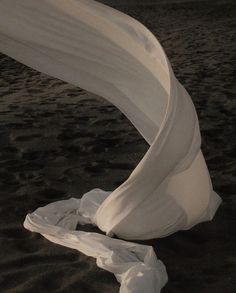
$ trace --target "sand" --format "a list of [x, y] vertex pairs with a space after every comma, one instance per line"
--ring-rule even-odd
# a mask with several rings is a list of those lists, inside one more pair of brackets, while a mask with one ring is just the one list
[[[113, 106], [101, 98], [58, 80], [32, 70], [4, 55], [0, 55], [0, 207], [1, 211], [0, 232], [0, 292], [97, 292], [114, 293], [119, 291], [119, 285], [112, 274], [106, 272], [96, 266], [95, 260], [75, 251], [51, 243], [39, 235], [31, 233], [23, 228], [22, 224], [26, 214], [45, 204], [73, 196], [79, 198], [88, 190], [99, 187], [105, 190], [112, 190], [126, 179], [149, 147], [122, 113]], [[154, 32], [166, 51], [176, 75], [192, 96], [199, 117], [202, 136], [202, 147], [210, 172], [215, 190], [223, 198], [223, 203], [212, 222], [200, 224], [189, 231], [179, 232], [164, 239], [143, 242], [153, 245], [158, 256], [167, 266], [169, 281], [163, 293], [222, 293], [236, 293], [236, 212], [235, 181], [236, 171], [234, 157], [236, 144], [234, 139], [235, 111], [235, 42], [236, 6], [233, 1], [166, 2], [160, 1], [135, 2], [113, 1], [111, 5], [138, 19]]]

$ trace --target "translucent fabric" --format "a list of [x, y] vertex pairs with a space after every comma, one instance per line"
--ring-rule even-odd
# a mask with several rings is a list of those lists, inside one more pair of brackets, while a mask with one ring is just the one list
[[[127, 180], [112, 192], [106, 192], [96, 189], [86, 194], [81, 200], [75, 199], [53, 203], [37, 210], [27, 216], [24, 224], [27, 229], [40, 233], [53, 242], [79, 250], [86, 254], [97, 258], [98, 265], [114, 273], [121, 284], [120, 292], [158, 292], [168, 279], [163, 264], [157, 260], [151, 247], [109, 238], [114, 234], [120, 238], [130, 240], [164, 237], [179, 230], [186, 230], [201, 222], [211, 220], [222, 200], [213, 190], [207, 167], [200, 148], [201, 142], [198, 120], [191, 98], [175, 77], [168, 60], [160, 44], [150, 31], [137, 21], [130, 17], [105, 5], [89, 0], [0, 0], [0, 51], [35, 69], [90, 91], [105, 98], [121, 110], [150, 145], [149, 149]], [[78, 222], [83, 223], [87, 222], [98, 226], [107, 236], [79, 231], [74, 231]]]

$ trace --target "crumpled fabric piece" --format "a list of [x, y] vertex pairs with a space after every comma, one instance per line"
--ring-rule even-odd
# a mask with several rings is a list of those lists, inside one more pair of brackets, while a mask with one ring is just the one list
[[160, 292], [161, 288], [164, 286], [168, 279], [165, 267], [161, 261], [157, 259], [154, 251], [151, 246], [142, 245], [118, 239], [114, 239], [104, 235], [96, 233], [92, 233], [75, 230], [78, 223], [82, 225], [85, 224], [94, 224], [93, 220], [97, 210], [108, 195], [109, 197], [110, 192], [106, 192], [99, 189], [94, 189], [82, 196], [82, 199], [72, 198], [65, 200], [52, 203], [38, 209], [32, 213], [27, 215], [24, 223], [24, 227], [33, 232], [41, 233], [44, 237], [53, 242], [80, 251], [89, 256], [96, 258], [98, 266], [114, 274], [121, 284], [120, 293], [139, 293], [148, 292], [153, 293]]
[[[42, 235], [52, 241], [81, 251], [98, 258], [98, 264], [114, 272], [121, 283], [121, 290], [134, 290], [128, 288], [147, 286], [143, 292], [158, 292], [166, 280], [166, 274], [162, 275], [163, 270], [149, 264], [150, 258], [157, 264], [153, 252], [144, 252], [141, 256], [141, 261], [136, 261], [141, 246], [134, 245], [139, 250], [134, 255], [130, 251], [130, 243], [107, 237], [114, 235], [127, 240], [149, 239], [163, 237], [180, 230], [186, 230], [201, 222], [211, 220], [222, 201], [214, 191], [209, 174], [201, 149], [201, 138], [196, 111], [189, 95], [176, 78], [163, 49], [153, 34], [145, 27], [133, 18], [107, 6], [92, 0], [0, 0], [0, 51], [37, 70], [104, 97], [122, 111], [149, 144], [150, 148], [126, 181], [110, 193], [96, 192], [82, 198], [77, 204], [80, 213], [71, 213], [71, 202], [76, 205], [75, 199], [51, 204], [26, 217], [25, 227]], [[76, 222], [96, 224], [107, 236], [74, 231]], [[127, 270], [127, 262], [132, 264]], [[126, 260], [123, 267], [122, 259]]]

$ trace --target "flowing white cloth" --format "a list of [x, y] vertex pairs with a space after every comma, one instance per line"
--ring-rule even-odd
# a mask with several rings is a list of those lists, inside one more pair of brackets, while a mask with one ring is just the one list
[[[114, 234], [123, 239], [147, 239], [163, 237], [179, 230], [188, 229], [200, 222], [211, 220], [221, 201], [220, 197], [213, 191], [208, 171], [200, 147], [201, 141], [197, 116], [190, 97], [175, 77], [167, 58], [160, 44], [148, 29], [132, 18], [116, 10], [91, 0], [0, 0], [0, 51], [35, 69], [85, 89], [103, 97], [118, 107], [134, 125], [151, 147], [127, 180], [110, 194], [97, 189], [86, 194], [81, 200], [73, 199], [52, 204], [27, 215], [24, 225], [27, 229], [40, 233], [51, 241], [76, 249], [97, 258], [98, 265], [114, 273], [121, 284], [120, 292], [159, 292], [167, 279], [164, 267], [156, 258], [152, 248], [107, 237]], [[109, 236], [104, 236], [94, 233], [74, 231], [77, 223], [86, 221], [95, 224]]]

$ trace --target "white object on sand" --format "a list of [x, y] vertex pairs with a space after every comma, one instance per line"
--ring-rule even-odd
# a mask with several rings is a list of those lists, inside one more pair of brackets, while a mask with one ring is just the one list
[[[120, 292], [159, 292], [168, 279], [163, 264], [157, 260], [151, 247], [145, 246], [108, 237], [114, 234], [123, 239], [147, 239], [163, 237], [180, 230], [186, 230], [201, 222], [211, 220], [221, 201], [220, 197], [213, 191], [208, 171], [200, 147], [201, 141], [197, 116], [190, 97], [175, 77], [167, 58], [160, 44], [150, 31], [136, 20], [116, 10], [91, 0], [0, 0], [0, 51], [35, 69], [85, 89], [103, 97], [119, 108], [133, 124], [151, 147], [127, 180], [111, 193], [96, 189], [84, 195], [81, 200], [75, 199], [53, 203], [26, 216], [24, 224], [27, 229], [40, 233], [53, 242], [79, 250], [86, 254], [97, 258], [98, 265], [114, 273], [121, 284]], [[78, 222], [95, 224], [109, 236], [75, 230]]]

